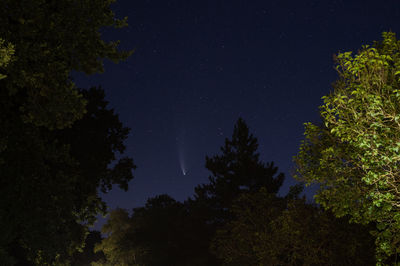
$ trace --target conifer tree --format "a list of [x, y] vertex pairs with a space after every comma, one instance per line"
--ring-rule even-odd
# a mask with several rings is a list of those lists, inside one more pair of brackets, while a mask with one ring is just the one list
[[267, 163], [260, 161], [258, 151], [258, 140], [250, 133], [247, 125], [243, 119], [240, 117], [234, 127], [233, 135], [231, 139], [225, 139], [225, 143], [221, 150], [222, 154], [211, 157], [206, 156], [206, 167], [212, 174], [209, 178], [209, 184], [201, 185], [196, 188], [196, 197], [203, 198], [213, 199], [219, 208], [224, 209], [229, 208], [235, 198], [236, 199], [241, 192], [255, 192], [264, 187], [268, 193], [276, 194], [284, 181], [284, 176], [282, 172], [277, 175], [278, 169], [273, 162]]
[[222, 154], [211, 157], [206, 157], [206, 167], [212, 174], [209, 178], [209, 183], [200, 185], [195, 188], [195, 194], [194, 199], [190, 199], [184, 203], [188, 209], [190, 219], [189, 223], [196, 224], [196, 228], [192, 233], [197, 242], [193, 244], [198, 250], [197, 257], [207, 257], [207, 265], [221, 265], [222, 261], [218, 260], [216, 256], [210, 250], [210, 244], [218, 229], [219, 229], [234, 219], [234, 214], [232, 211], [232, 203], [244, 193], [251, 193], [256, 192], [263, 188], [269, 193], [273, 195], [277, 193], [284, 180], [284, 175], [281, 173], [277, 174], [278, 168], [274, 166], [273, 162], [265, 164], [259, 158], [257, 138], [250, 133], [247, 125], [243, 119], [240, 117], [235, 125], [231, 140], [226, 138], [224, 146], [221, 147]]

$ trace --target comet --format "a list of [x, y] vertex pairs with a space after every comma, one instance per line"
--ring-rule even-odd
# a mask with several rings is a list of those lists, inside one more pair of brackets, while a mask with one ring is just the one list
[[180, 149], [179, 150], [179, 160], [180, 168], [182, 172], [183, 175], [186, 176], [188, 171], [187, 170], [186, 164], [185, 161], [184, 152], [182, 148]]
[[176, 139], [177, 148], [179, 165], [183, 176], [186, 176], [188, 173], [188, 166], [186, 158], [187, 153], [186, 136], [186, 132], [185, 128], [181, 128], [181, 129]]

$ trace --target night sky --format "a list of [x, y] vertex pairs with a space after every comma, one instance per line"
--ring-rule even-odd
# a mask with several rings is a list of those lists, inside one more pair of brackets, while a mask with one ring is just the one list
[[[287, 178], [280, 192], [285, 195], [289, 186], [295, 182], [290, 173], [294, 167], [292, 158], [297, 152], [304, 133], [303, 122], [318, 122], [318, 106], [322, 104], [321, 97], [330, 92], [332, 82], [336, 79], [332, 56], [339, 51], [356, 51], [364, 44], [371, 44], [373, 40], [380, 40], [382, 31], [392, 30], [400, 35], [400, 0], [364, 1], [340, 1], [230, 0], [186, 1], [118, 0], [113, 6], [117, 17], [128, 16], [129, 27], [118, 30], [104, 30], [103, 37], [107, 40], [120, 39], [122, 49], [137, 49], [127, 61], [116, 64], [105, 62], [105, 73], [88, 77], [75, 73], [74, 78], [78, 87], [86, 88], [100, 85], [104, 88], [111, 107], [115, 109], [124, 125], [131, 128], [131, 133], [127, 141], [127, 155], [131, 156], [138, 167], [130, 184], [129, 191], [125, 193], [117, 188], [103, 197], [111, 208], [121, 207], [128, 209], [144, 205], [148, 197], [166, 193], [181, 201], [192, 195], [195, 185], [207, 182], [209, 173], [205, 168], [205, 156], [217, 154], [226, 137], [231, 137], [234, 124], [239, 117], [243, 117], [259, 141], [259, 151], [264, 162], [274, 161]], [[308, 197], [313, 198], [309, 189]]]

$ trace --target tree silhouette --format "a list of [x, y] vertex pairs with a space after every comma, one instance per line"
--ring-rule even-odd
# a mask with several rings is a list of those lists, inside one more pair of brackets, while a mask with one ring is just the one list
[[198, 247], [198, 256], [208, 257], [209, 265], [220, 265], [221, 262], [210, 252], [210, 244], [217, 230], [234, 218], [234, 214], [231, 209], [234, 201], [243, 193], [256, 192], [262, 188], [273, 194], [277, 193], [284, 180], [284, 175], [281, 173], [277, 174], [278, 170], [272, 162], [266, 164], [260, 161], [259, 156], [257, 139], [249, 131], [248, 127], [243, 119], [239, 118], [235, 125], [231, 139], [226, 139], [225, 144], [221, 149], [222, 154], [211, 157], [206, 156], [206, 167], [212, 174], [209, 178], [209, 183], [200, 185], [195, 188], [195, 194], [193, 199], [187, 199], [186, 204], [188, 209], [193, 223], [197, 224], [192, 233], [196, 236], [197, 241], [202, 244]]
[[[60, 255], [58, 259], [67, 258], [83, 243], [88, 226], [93, 223], [97, 214], [101, 213], [105, 214], [106, 208], [105, 204], [98, 195], [98, 187], [102, 188], [105, 193], [113, 184], [117, 184], [126, 189], [128, 181], [133, 178], [131, 170], [136, 167], [130, 158], [121, 158], [119, 161], [115, 160], [118, 154], [123, 152], [125, 148], [123, 142], [127, 136], [129, 129], [122, 126], [117, 116], [112, 109], [108, 109], [103, 90], [99, 88], [81, 91], [87, 103], [87, 112], [82, 120], [76, 123], [70, 128], [50, 131], [44, 128], [37, 129], [24, 125], [19, 125], [22, 130], [15, 130], [15, 134], [7, 139], [15, 144], [8, 147], [3, 153], [4, 163], [0, 165], [1, 185], [0, 218], [1, 230], [5, 233], [1, 236], [4, 258], [12, 256], [16, 262], [26, 260], [25, 256], [14, 256], [16, 249], [18, 254], [26, 254], [31, 260], [40, 254], [40, 264], [55, 260], [56, 255]], [[8, 177], [14, 177], [12, 183]]]
[[[15, 245], [23, 249], [31, 259], [36, 259], [38, 264], [52, 263], [56, 256], [72, 253], [84, 240], [86, 230], [82, 223], [92, 222], [95, 215], [105, 209], [96, 189], [100, 186], [108, 189], [114, 181], [126, 188], [126, 182], [133, 176], [130, 172], [133, 166], [131, 160], [123, 159], [114, 169], [103, 166], [114, 161], [113, 155], [121, 151], [120, 143], [126, 136], [126, 130], [105, 121], [104, 127], [116, 131], [110, 133], [105, 143], [90, 139], [89, 143], [94, 141], [101, 146], [92, 151], [77, 148], [72, 140], [65, 141], [61, 135], [68, 133], [60, 131], [74, 127], [74, 123], [85, 116], [87, 100], [77, 88], [70, 77], [71, 71], [79, 71], [89, 74], [103, 72], [103, 59], [107, 58], [116, 61], [127, 58], [130, 53], [118, 51], [118, 42], [105, 42], [99, 32], [104, 27], [120, 27], [127, 23], [123, 20], [117, 19], [110, 7], [112, 1], [104, 0], [76, 1], [61, 0], [55, 1], [40, 0], [34, 1], [23, 1], [5, 0], [0, 2], [0, 35], [2, 39], [0, 43], [0, 176], [0, 261], [11, 265], [16, 262], [10, 252], [9, 247]], [[90, 165], [85, 158], [99, 159], [99, 165], [94, 165], [93, 175], [89, 175], [84, 168]], [[72, 134], [78, 139], [84, 130], [98, 130], [88, 125]], [[94, 154], [106, 145], [112, 154]], [[109, 140], [114, 134], [116, 139]]]
[[222, 154], [206, 159], [206, 166], [213, 174], [210, 178], [210, 183], [198, 186], [194, 199], [189, 199], [181, 204], [165, 194], [149, 199], [143, 208], [135, 208], [131, 217], [123, 210], [113, 211], [108, 222], [103, 228], [103, 233], [110, 234], [97, 248], [105, 253], [108, 260], [96, 263], [99, 265], [117, 264], [140, 265], [220, 265], [220, 261], [210, 251], [210, 245], [217, 229], [232, 219], [231, 205], [233, 201], [243, 193], [255, 192], [262, 188], [273, 194], [277, 192], [283, 181], [283, 174], [279, 174], [275, 177], [277, 169], [272, 163], [264, 164], [259, 159], [257, 139], [249, 133], [249, 129], [243, 120], [239, 119], [234, 128], [232, 139], [225, 140], [225, 146], [221, 148]]
[[[200, 185], [195, 188], [195, 201], [208, 201], [211, 208], [224, 214], [230, 208], [233, 201], [243, 192], [255, 192], [263, 187], [270, 193], [277, 193], [284, 180], [284, 173], [277, 174], [278, 168], [274, 166], [273, 162], [266, 164], [260, 161], [258, 151], [258, 140], [249, 131], [248, 127], [243, 119], [240, 117], [234, 127], [232, 138], [225, 140], [225, 144], [221, 149], [222, 154], [211, 157], [206, 156], [206, 167], [212, 174], [209, 178], [209, 183]], [[223, 216], [213, 218], [222, 219], [223, 224]]]
[[101, 231], [109, 236], [100, 243], [95, 250], [104, 252], [106, 260], [96, 262], [95, 265], [176, 265], [208, 265], [201, 263], [197, 263], [190, 249], [190, 242], [196, 240], [192, 238], [192, 226], [189, 222], [187, 212], [182, 203], [176, 201], [167, 195], [161, 195], [148, 199], [144, 207], [134, 208], [131, 216], [124, 210], [118, 209], [111, 212], [110, 217], [106, 225], [105, 224]]
[[206, 166], [212, 173], [209, 184], [204, 184], [196, 187], [196, 196], [181, 203], [166, 195], [162, 195], [149, 199], [144, 207], [134, 209], [131, 216], [124, 210], [118, 209], [111, 212], [109, 220], [102, 230], [107, 236], [95, 249], [104, 252], [106, 258], [93, 265], [171, 265], [178, 266], [191, 265], [195, 266], [210, 265], [370, 265], [374, 263], [373, 251], [374, 245], [373, 240], [368, 231], [369, 227], [348, 224], [347, 218], [338, 219], [314, 205], [308, 204], [299, 196], [302, 191], [302, 184], [294, 185], [285, 197], [278, 197], [276, 194], [283, 180], [283, 174], [277, 174], [277, 169], [272, 163], [266, 164], [260, 162], [257, 150], [257, 139], [249, 133], [249, 129], [243, 120], [239, 119], [235, 126], [232, 138], [225, 141], [225, 145], [221, 148], [222, 154], [206, 159]]

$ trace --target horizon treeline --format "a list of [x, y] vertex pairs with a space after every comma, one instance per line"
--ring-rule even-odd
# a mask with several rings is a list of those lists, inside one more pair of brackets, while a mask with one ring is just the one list
[[287, 195], [281, 197], [277, 194], [284, 180], [284, 176], [273, 163], [263, 163], [259, 159], [257, 138], [251, 134], [244, 120], [240, 118], [235, 125], [231, 139], [226, 139], [220, 154], [206, 158], [205, 166], [211, 173], [208, 183], [196, 186], [194, 196], [181, 203], [165, 194], [149, 198], [144, 207], [133, 208], [131, 216], [125, 209], [116, 209], [111, 212], [108, 220], [101, 230], [106, 237], [96, 244], [95, 250], [103, 257], [91, 265], [374, 265], [374, 239], [369, 233], [371, 226], [363, 226], [348, 223], [348, 217], [338, 218], [314, 204], [306, 203], [305, 196], [301, 196], [303, 184], [293, 185]]

